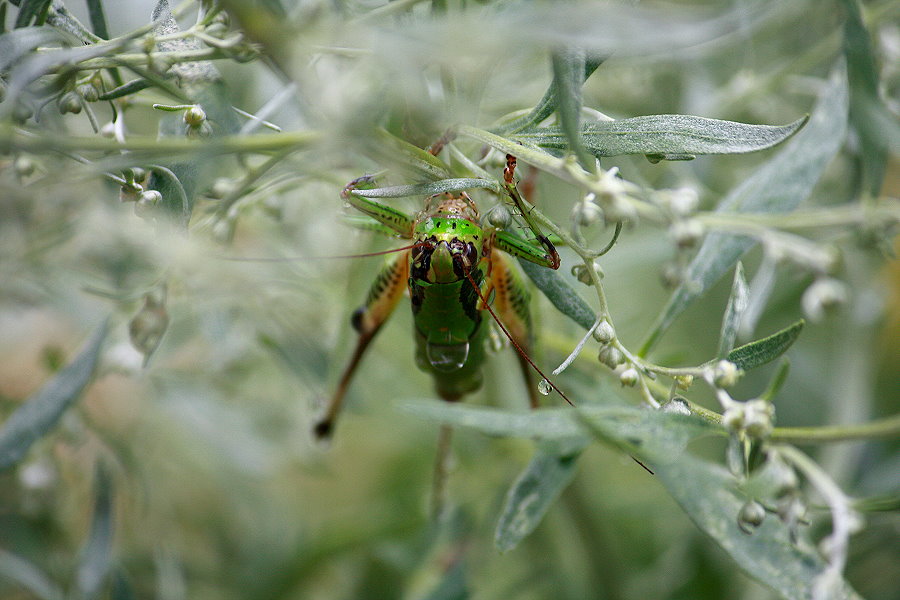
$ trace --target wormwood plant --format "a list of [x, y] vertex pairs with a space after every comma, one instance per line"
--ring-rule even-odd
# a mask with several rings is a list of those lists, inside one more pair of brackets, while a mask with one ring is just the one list
[[[229, 597], [588, 597], [735, 597], [756, 592], [732, 567], [784, 598], [896, 597], [893, 577], [871, 571], [896, 558], [897, 478], [897, 269], [892, 257], [900, 211], [896, 187], [897, 118], [882, 98], [898, 85], [897, 57], [880, 51], [898, 37], [896, 2], [787, 2], [685, 13], [669, 5], [482, 3], [403, 0], [387, 3], [157, 2], [141, 26], [100, 0], [87, 0], [84, 19], [59, 0], [0, 0], [0, 184], [2, 188], [2, 344], [0, 450], [3, 516], [0, 522], [0, 591], [13, 597]], [[411, 214], [433, 193], [468, 191], [494, 225], [525, 235], [531, 219], [563, 249], [561, 271], [520, 263], [548, 303], [536, 332], [539, 363], [561, 362], [551, 378], [575, 403], [571, 408], [549, 394], [542, 409], [525, 411], [521, 384], [489, 369], [485, 403], [448, 404], [426, 399], [428, 388], [398, 351], [410, 332], [389, 339], [373, 353], [386, 373], [366, 372], [355, 405], [401, 398], [351, 422], [331, 453], [319, 455], [301, 440], [332, 381], [327, 364], [344, 360], [348, 334], [328, 330], [356, 307], [329, 279], [345, 278], [360, 301], [372, 266], [318, 260], [357, 252], [362, 238], [335, 222], [342, 186], [365, 172], [376, 182], [359, 196], [407, 200]], [[474, 434], [456, 445], [462, 463], [451, 476], [451, 507], [429, 526], [414, 503], [425, 494], [429, 441], [432, 423], [523, 442], [488, 442]], [[719, 549], [711, 552], [653, 516], [668, 499], [633, 492], [635, 472], [664, 491]], [[525, 215], [506, 207], [502, 170], [510, 155], [519, 160]], [[739, 50], [759, 39], [767, 69], [730, 73]], [[520, 464], [512, 446], [532, 453], [519, 477], [483, 466]], [[75, 338], [93, 323], [95, 331], [80, 353], [66, 356]], [[690, 103], [735, 120], [678, 114]], [[325, 493], [315, 465], [339, 464]], [[680, 566], [675, 581], [646, 548]], [[481, 514], [491, 513], [494, 549], [487, 544]], [[622, 530], [612, 550], [598, 529]], [[646, 282], [645, 272], [660, 274], [667, 288]]]

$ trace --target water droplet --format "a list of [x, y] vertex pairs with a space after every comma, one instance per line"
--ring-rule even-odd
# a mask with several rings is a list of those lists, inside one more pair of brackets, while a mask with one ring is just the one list
[[427, 343], [426, 350], [427, 357], [431, 365], [435, 370], [443, 372], [450, 372], [455, 371], [463, 367], [467, 359], [469, 351], [469, 345], [467, 341], [463, 343], [450, 345]]
[[542, 379], [538, 384], [538, 390], [540, 394], [545, 395], [549, 395], [552, 389], [551, 383], [546, 379]]

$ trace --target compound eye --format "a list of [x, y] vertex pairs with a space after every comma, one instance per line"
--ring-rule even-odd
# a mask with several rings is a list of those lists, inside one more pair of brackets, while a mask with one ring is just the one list
[[474, 267], [478, 261], [478, 252], [473, 243], [469, 242], [466, 246], [464, 255], [467, 262], [470, 268]]

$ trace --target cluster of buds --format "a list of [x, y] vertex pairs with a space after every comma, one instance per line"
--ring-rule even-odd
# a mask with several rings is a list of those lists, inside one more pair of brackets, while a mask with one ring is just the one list
[[755, 399], [745, 402], [735, 402], [725, 409], [723, 416], [723, 424], [730, 432], [742, 433], [754, 439], [764, 438], [772, 432], [774, 418], [774, 407], [769, 401], [762, 399]]

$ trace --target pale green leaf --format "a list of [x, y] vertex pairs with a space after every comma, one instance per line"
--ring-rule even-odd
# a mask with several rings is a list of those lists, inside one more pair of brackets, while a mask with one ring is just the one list
[[[808, 119], [804, 118], [783, 126], [756, 125], [684, 115], [654, 115], [609, 121], [601, 121], [583, 124], [581, 128], [581, 139], [589, 151], [597, 158], [630, 154], [643, 154], [656, 159], [679, 160], [689, 159], [696, 155], [748, 153], [768, 148], [783, 142], [800, 129]], [[552, 126], [520, 132], [510, 137], [514, 140], [544, 148], [562, 150], [570, 147], [570, 137], [561, 126]]]
[[720, 334], [717, 356], [722, 358], [733, 349], [738, 330], [741, 320], [749, 302], [749, 288], [744, 275], [743, 264], [739, 261], [736, 265], [731, 294], [724, 314]]
[[519, 263], [524, 271], [528, 276], [557, 309], [585, 329], [590, 329], [593, 325], [597, 318], [595, 313], [587, 302], [581, 298], [569, 284], [554, 270], [520, 259]]
[[32, 444], [45, 435], [55, 426], [66, 409], [76, 401], [93, 376], [108, 327], [105, 321], [93, 335], [82, 352], [67, 366], [58, 373], [35, 394], [19, 407], [13, 413], [0, 429], [0, 471], [16, 464], [24, 458]]
[[501, 513], [495, 534], [495, 545], [502, 553], [512, 549], [536, 528], [549, 508], [574, 477], [580, 450], [560, 454], [554, 446], [542, 443], [537, 449], [529, 464], [520, 475], [509, 491]]
[[[794, 210], [812, 191], [815, 185], [843, 143], [846, 131], [848, 103], [848, 93], [845, 69], [842, 62], [833, 72], [828, 84], [823, 90], [808, 124], [774, 156], [740, 184], [720, 204], [717, 209], [722, 212], [773, 213], [785, 213]], [[662, 334], [689, 305], [718, 281], [756, 241], [751, 238], [723, 233], [713, 232], [707, 236], [688, 268], [684, 281], [673, 293], [657, 320], [641, 350], [641, 354], [646, 354]]]

